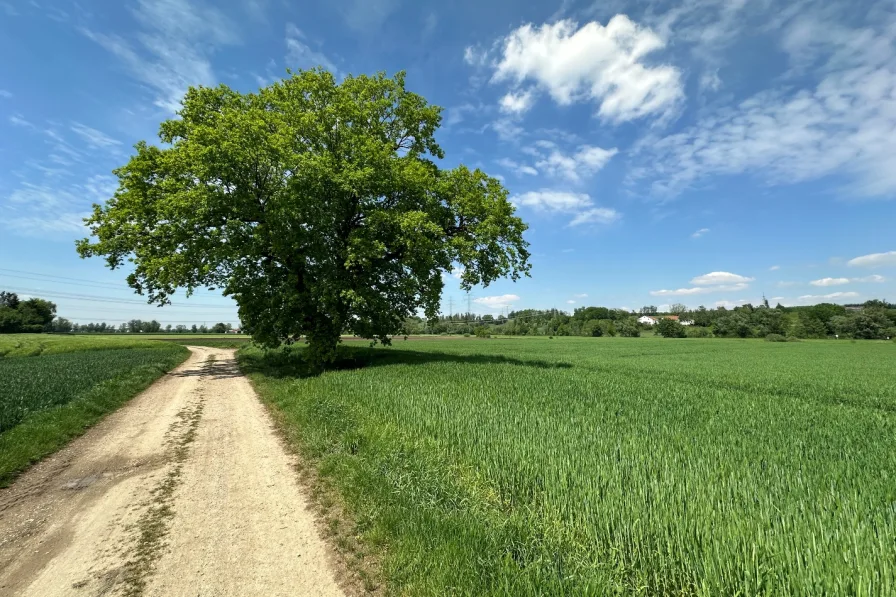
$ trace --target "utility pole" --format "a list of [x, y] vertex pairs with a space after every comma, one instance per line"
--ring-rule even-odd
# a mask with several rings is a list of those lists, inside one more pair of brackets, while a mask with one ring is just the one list
[[472, 296], [470, 292], [471, 291], [467, 291], [467, 318], [471, 317], [472, 311], [471, 305], [472, 301]]
[[450, 321], [453, 316], [453, 296], [449, 296], [449, 319]]

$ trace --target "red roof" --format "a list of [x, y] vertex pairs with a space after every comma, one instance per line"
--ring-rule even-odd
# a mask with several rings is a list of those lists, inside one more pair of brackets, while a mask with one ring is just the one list
[[677, 321], [679, 320], [679, 316], [675, 315], [667, 315], [669, 316], [665, 316], [665, 318]]

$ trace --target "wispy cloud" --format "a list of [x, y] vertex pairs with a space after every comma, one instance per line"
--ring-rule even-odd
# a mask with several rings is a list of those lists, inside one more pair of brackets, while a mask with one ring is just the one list
[[0, 89], [0, 98], [8, 99], [13, 97], [13, 94], [7, 90], [3, 89]]
[[594, 202], [588, 194], [544, 189], [537, 191], [532, 191], [512, 197], [511, 201], [518, 206], [530, 207], [540, 212], [574, 214], [569, 226], [578, 226], [590, 224], [595, 225], [604, 225], [613, 223], [621, 219], [622, 215], [614, 209], [595, 206]]
[[507, 169], [516, 174], [521, 175], [532, 175], [530, 176], [538, 175], [538, 170], [528, 165], [522, 164], [508, 158], [497, 159], [495, 163], [502, 167]]
[[652, 134], [643, 139], [635, 152], [644, 162], [631, 173], [630, 183], [648, 183], [650, 193], [659, 197], [675, 196], [701, 180], [716, 176], [748, 174], [767, 184], [781, 185], [814, 180], [834, 175], [847, 175], [852, 181], [848, 189], [853, 196], [896, 197], [896, 147], [892, 133], [896, 123], [896, 40], [893, 21], [882, 20], [873, 27], [851, 30], [837, 20], [823, 21], [797, 20], [789, 26], [790, 38], [785, 34], [784, 49], [811, 67], [817, 84], [798, 86], [791, 81], [748, 98], [733, 107], [721, 106], [704, 112], [696, 124], [671, 135]]
[[859, 293], [852, 291], [846, 292], [836, 292], [824, 295], [804, 295], [799, 297], [799, 301], [809, 301], [832, 300], [855, 298], [860, 297]]
[[652, 296], [664, 297], [677, 296], [686, 296], [708, 294], [719, 292], [732, 292], [746, 290], [750, 285], [743, 283], [733, 284], [710, 286], [699, 286], [688, 288], [681, 288], [673, 290], [664, 289], [650, 292]]
[[120, 146], [121, 142], [96, 129], [87, 126], [77, 122], [74, 122], [69, 129], [85, 141], [89, 148], [104, 149]]
[[710, 232], [710, 229], [706, 228], [701, 228], [692, 234], [691, 237], [692, 238], [696, 239], [701, 237], [705, 235], [706, 233]]
[[810, 285], [822, 287], [844, 285], [851, 283], [882, 283], [886, 281], [885, 277], [878, 275], [870, 275], [870, 276], [855, 278], [845, 278], [847, 277], [833, 278], [829, 277], [811, 281]]
[[214, 85], [217, 80], [210, 63], [210, 55], [220, 46], [236, 43], [238, 39], [237, 28], [217, 9], [212, 6], [189, 0], [140, 0], [132, 13], [142, 29], [139, 33], [126, 39], [114, 34], [108, 34], [85, 28], [81, 29], [82, 33], [114, 55], [120, 60], [131, 77], [149, 86], [154, 92], [156, 105], [171, 112], [179, 109], [181, 100], [187, 88], [193, 85]]
[[339, 70], [333, 62], [322, 53], [314, 50], [308, 45], [306, 36], [298, 27], [291, 23], [287, 23], [286, 28], [286, 44], [287, 52], [286, 57], [287, 65], [291, 68], [297, 68], [306, 69], [314, 67], [322, 67], [335, 75], [333, 76], [338, 76]]
[[780, 266], [778, 265], [774, 265], [769, 268], [769, 271], [776, 271], [780, 270]]
[[16, 113], [9, 116], [9, 122], [14, 126], [25, 128], [35, 129], [36, 127], [30, 122], [24, 118], [21, 114]]

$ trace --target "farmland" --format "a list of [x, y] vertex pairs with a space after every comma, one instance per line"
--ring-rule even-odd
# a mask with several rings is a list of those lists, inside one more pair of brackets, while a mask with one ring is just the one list
[[241, 364], [264, 399], [272, 405], [288, 437], [315, 469], [319, 493], [342, 506], [352, 522], [344, 534], [361, 536], [360, 554], [374, 553], [381, 561], [384, 580], [398, 593], [420, 595], [468, 594], [819, 595], [892, 595], [896, 590], [896, 400], [892, 372], [896, 349], [892, 343], [823, 341], [780, 344], [746, 340], [542, 339], [399, 342], [392, 348], [345, 347], [341, 369], [315, 376], [306, 374], [299, 350], [266, 353], [248, 346], [240, 351]]
[[178, 345], [121, 338], [97, 338], [27, 335], [0, 336], [0, 385], [0, 485], [6, 484], [26, 466], [65, 444], [110, 411], [115, 409], [186, 358], [189, 351]]

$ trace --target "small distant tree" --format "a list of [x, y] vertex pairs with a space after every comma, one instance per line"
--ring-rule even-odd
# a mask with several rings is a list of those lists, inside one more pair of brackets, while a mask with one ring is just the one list
[[193, 324], [190, 329], [191, 332], [195, 334], [196, 333], [199, 331], [198, 328], [196, 324]]
[[680, 316], [686, 313], [688, 310], [687, 306], [681, 303], [675, 303], [669, 308], [669, 312]]
[[666, 338], [682, 338], [686, 337], [686, 329], [679, 321], [665, 317], [660, 319], [656, 326], [656, 330], [658, 334]]
[[475, 328], [474, 334], [478, 338], [490, 338], [491, 334], [489, 328], [486, 326], [479, 326]]
[[641, 330], [636, 318], [630, 317], [620, 321], [616, 325], [618, 334], [623, 337], [640, 337]]
[[229, 329], [225, 323], [216, 323], [211, 330], [212, 333], [221, 334], [226, 333]]
[[603, 330], [600, 325], [600, 321], [596, 319], [590, 319], [583, 324], [582, 328], [582, 332], [584, 336], [596, 337], [601, 337], [603, 334]]

